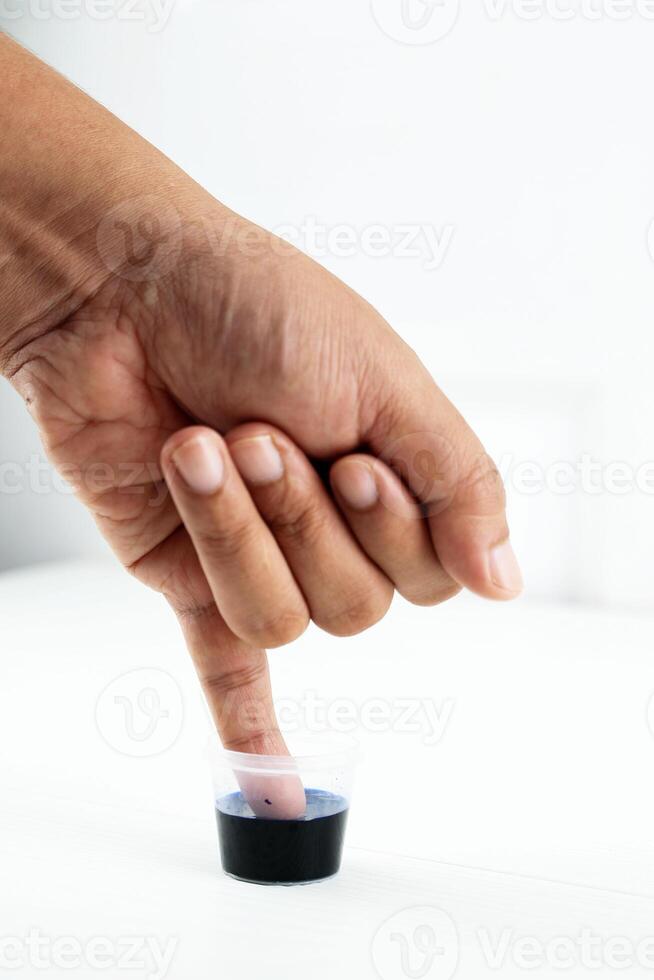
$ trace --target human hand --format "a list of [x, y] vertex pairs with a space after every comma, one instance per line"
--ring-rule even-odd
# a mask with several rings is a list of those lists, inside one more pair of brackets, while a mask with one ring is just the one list
[[[75, 301], [65, 304], [65, 315], [27, 319], [25, 328], [7, 335], [2, 352], [5, 371], [31, 407], [51, 459], [72, 481], [121, 561], [142, 581], [162, 592], [176, 610], [227, 747], [274, 753], [282, 743], [275, 725], [264, 648], [295, 640], [311, 618], [335, 635], [348, 635], [374, 624], [385, 614], [395, 586], [412, 601], [431, 605], [451, 596], [463, 585], [491, 599], [513, 598], [522, 584], [508, 541], [502, 482], [479, 442], [407, 346], [369, 305], [311, 260], [226, 209], [140, 140], [124, 195], [114, 185], [107, 209], [85, 214], [83, 198], [72, 215], [93, 231], [82, 258], [73, 250]], [[318, 459], [328, 468], [333, 494], [328, 493], [310, 461]]]

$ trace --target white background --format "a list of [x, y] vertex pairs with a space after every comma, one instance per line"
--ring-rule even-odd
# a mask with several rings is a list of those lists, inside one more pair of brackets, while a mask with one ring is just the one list
[[[397, 602], [385, 621], [359, 637], [337, 642], [314, 629], [271, 658], [276, 697], [303, 706], [312, 691], [325, 705], [344, 699], [357, 709], [364, 756], [353, 804], [343, 873], [331, 882], [306, 889], [256, 889], [220, 876], [204, 752], [209, 727], [195, 676], [170, 609], [119, 570], [88, 562], [19, 571], [4, 577], [0, 595], [3, 655], [0, 659], [0, 857], [8, 885], [0, 899], [3, 935], [23, 936], [33, 924], [50, 936], [145, 935], [178, 938], [178, 950], [167, 980], [219, 977], [406, 979], [392, 945], [380, 960], [375, 939], [384, 924], [411, 939], [405, 906], [430, 906], [421, 921], [445, 912], [458, 927], [459, 977], [525, 976], [510, 959], [498, 973], [479, 959], [478, 928], [548, 939], [590, 929], [604, 938], [651, 936], [654, 919], [652, 582], [653, 497], [647, 493], [525, 493], [508, 479], [514, 541], [527, 575], [527, 597], [515, 604], [490, 604], [466, 595], [434, 612]], [[653, 457], [652, 327], [654, 271], [647, 234], [654, 212], [654, 128], [651, 123], [654, 23], [635, 13], [629, 20], [491, 17], [481, 0], [467, 0], [450, 32], [432, 44], [402, 44], [379, 29], [373, 8], [392, 32], [414, 42], [422, 32], [400, 27], [400, 0], [176, 0], [166, 27], [157, 34], [140, 21], [6, 19], [14, 34], [149, 138], [228, 204], [271, 229], [315, 219], [327, 227], [418, 224], [454, 231], [441, 267], [427, 271], [423, 257], [317, 256], [375, 303], [420, 354], [505, 469], [510, 462], [628, 462], [634, 469]], [[0, 498], [0, 565], [8, 568], [53, 558], [98, 555], [105, 550], [87, 515], [66, 494], [27, 491]], [[125, 745], [120, 711], [113, 719], [119, 741], [108, 738], [97, 718], [117, 684], [133, 700], [133, 671], [145, 671], [178, 729], [172, 746], [145, 759]], [[379, 732], [362, 720], [365, 706], [379, 700], [392, 707], [405, 697], [452, 710], [441, 738], [433, 744], [395, 724]], [[0, 386], [0, 461], [28, 463], [39, 443], [18, 398]], [[425, 23], [436, 27], [458, 9], [446, 0]], [[607, 969], [593, 975], [641, 977], [652, 971]], [[450, 980], [451, 972], [435, 971], [427, 980]], [[589, 976], [577, 963], [566, 975]]]
[[[577, 463], [585, 454], [603, 465], [626, 461], [634, 470], [654, 457], [651, 434], [654, 421], [653, 363], [654, 265], [648, 249], [648, 229], [654, 213], [654, 143], [650, 99], [654, 86], [653, 25], [634, 4], [620, 21], [607, 0], [598, 20], [591, 20], [573, 0], [543, 10], [535, 21], [484, 0], [464, 4], [450, 33], [431, 44], [402, 43], [382, 31], [373, 14], [405, 41], [429, 40], [429, 32], [457, 12], [452, 0], [435, 8], [424, 32], [400, 27], [400, 0], [333, 0], [319, 5], [301, 0], [175, 0], [163, 30], [151, 30], [156, 10], [143, 0], [133, 19], [98, 21], [79, 11], [67, 20], [29, 13], [29, 0], [13, 0], [3, 22], [11, 32], [150, 139], [226, 203], [269, 228], [303, 225], [308, 216], [325, 226], [428, 225], [452, 236], [440, 268], [426, 270], [423, 257], [320, 254], [318, 258], [367, 296], [418, 351], [437, 379], [479, 432], [503, 470], [522, 462]], [[645, 490], [557, 493], [547, 489], [527, 494], [517, 479], [508, 479], [514, 539], [532, 596], [623, 607], [651, 608], [654, 497]], [[82, 508], [62, 494], [29, 489], [2, 496], [0, 565], [8, 567], [53, 557], [96, 553], [104, 548]], [[0, 458], [27, 464], [39, 441], [17, 399], [5, 386], [0, 389]], [[421, 0], [412, 0], [411, 17], [430, 13]]]

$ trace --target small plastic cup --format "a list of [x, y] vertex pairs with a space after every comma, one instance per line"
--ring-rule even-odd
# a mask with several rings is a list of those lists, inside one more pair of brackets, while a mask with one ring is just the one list
[[249, 883], [290, 885], [314, 882], [332, 877], [339, 872], [358, 750], [356, 741], [348, 736], [331, 734], [303, 736], [289, 739], [290, 756], [266, 756], [224, 750], [216, 741], [212, 742], [212, 767], [217, 825], [223, 870], [229, 876]]

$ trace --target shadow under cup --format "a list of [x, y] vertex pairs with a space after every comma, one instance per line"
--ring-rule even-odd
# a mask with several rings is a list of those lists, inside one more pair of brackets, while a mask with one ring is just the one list
[[265, 756], [224, 750], [215, 741], [212, 746], [212, 765], [217, 825], [223, 870], [232, 877], [252, 883], [289, 885], [313, 882], [332, 877], [340, 868], [357, 754], [357, 743], [345, 735], [311, 736], [290, 740], [291, 756]]

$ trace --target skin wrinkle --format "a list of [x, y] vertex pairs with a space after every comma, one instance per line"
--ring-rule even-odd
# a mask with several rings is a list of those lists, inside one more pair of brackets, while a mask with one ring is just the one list
[[284, 513], [284, 502], [282, 502], [275, 515], [267, 517], [267, 523], [270, 529], [278, 540], [290, 543], [297, 547], [311, 548], [319, 537], [324, 534], [329, 526], [329, 522], [325, 514], [317, 510], [315, 503], [309, 502], [300, 505], [299, 510], [295, 504], [290, 505], [294, 508], [291, 512]]
[[[209, 608], [215, 606], [205, 579], [199, 575], [199, 564], [197, 556], [193, 550], [186, 530], [180, 521], [178, 527], [139, 558], [126, 565], [127, 571], [164, 596], [178, 616], [182, 617], [187, 610], [203, 607]], [[163, 573], [158, 572], [160, 558], [164, 557], [169, 551], [174, 553], [171, 557], [171, 562]], [[177, 579], [175, 590], [171, 590], [168, 584]], [[192, 566], [190, 579], [187, 563]]]
[[210, 617], [214, 617], [219, 614], [216, 604], [213, 600], [206, 603], [195, 603], [186, 607], [177, 605], [175, 600], [169, 596], [166, 597], [185, 626], [189, 622], [194, 623]]
[[[20, 247], [12, 252], [13, 264], [18, 259], [18, 270], [11, 268], [10, 287], [18, 298], [22, 292], [29, 292], [32, 280], [47, 278], [52, 291], [60, 296], [29, 321], [15, 328], [10, 339], [10, 360], [15, 360], [31, 342], [38, 339], [80, 308], [84, 302], [92, 298], [110, 278], [109, 269], [98, 270], [97, 264], [86, 259], [85, 250], [77, 247], [87, 240], [90, 231], [95, 232], [94, 225], [66, 239], [57, 235], [51, 241], [46, 241], [39, 247], [47, 229], [40, 228], [38, 232], [40, 238], [38, 244], [28, 238], [23, 241]], [[25, 257], [27, 267], [22, 274], [21, 250], [27, 253]], [[77, 260], [69, 261], [77, 251]], [[83, 271], [86, 265], [91, 266], [87, 272]], [[33, 238], [37, 238], [37, 232], [33, 232]], [[29, 335], [22, 341], [23, 334]]]
[[[144, 552], [140, 542], [149, 525], [158, 524], [161, 528], [159, 541], [164, 540], [179, 527], [179, 518], [170, 501], [163, 515], [160, 507], [149, 512], [140, 508], [138, 517], [134, 515], [134, 504], [130, 501], [129, 506], [132, 511], [132, 533], [126, 535], [127, 519], [119, 513], [112, 514], [106, 510], [106, 504], [112, 500], [108, 493], [98, 508], [96, 494], [90, 495], [91, 505], [96, 519], [105, 524], [105, 532], [111, 527], [116, 536], [115, 547], [123, 561], [130, 560]], [[94, 419], [91, 415], [78, 421], [66, 420], [65, 426], [74, 428], [58, 441], [50, 440], [49, 451], [55, 457], [74, 451], [77, 456], [77, 465], [84, 472], [88, 464], [95, 462], [98, 456], [97, 448], [89, 451], [87, 462], [79, 456], [79, 450], [74, 448], [91, 439], [97, 442], [99, 432], [104, 429], [111, 433], [115, 432], [116, 425], [128, 425], [143, 434], [155, 433], [159, 447], [179, 425], [161, 425], [161, 410], [155, 409], [155, 422], [135, 422], [122, 411], [110, 419]], [[51, 384], [40, 371], [34, 372], [33, 384], [40, 385], [42, 390], [40, 400], [51, 390]], [[50, 360], [46, 366], [46, 370], [64, 377], [56, 362]], [[133, 330], [126, 330], [126, 322], [119, 319], [120, 329], [133, 339], [135, 335]], [[118, 356], [117, 360], [122, 367], [127, 365], [131, 370], [137, 362], [121, 360]], [[157, 465], [157, 475], [161, 476], [157, 451], [151, 456]], [[140, 374], [144, 375], [143, 366], [143, 356], [141, 351]], [[89, 501], [89, 495], [83, 492], [81, 496]], [[52, 426], [52, 419], [47, 421]]]
[[[491, 514], [503, 514], [505, 506], [505, 490], [499, 471], [494, 462], [488, 454], [482, 452], [479, 458], [475, 459], [467, 477], [457, 482], [457, 493], [451, 505], [453, 511], [457, 511], [457, 501], [463, 500], [463, 505], [466, 509], [466, 518], [476, 518], [485, 519]], [[474, 498], [477, 504], [490, 504], [491, 510], [482, 510], [478, 512], [472, 512], [465, 506], [470, 495]], [[484, 461], [480, 469], [480, 460]]]
[[[143, 482], [137, 481], [133, 483], [117, 484], [109, 487], [93, 495], [92, 500], [93, 504], [101, 504], [105, 497], [112, 497], [116, 495], [120, 495], [121, 500], [134, 501], [137, 497], [142, 500], [147, 488], [155, 499], [161, 497], [162, 505], [169, 497], [168, 485], [161, 475], [159, 478], [153, 481], [149, 480]], [[144, 491], [144, 493], [129, 493], [133, 490], [140, 491]]]
[[271, 740], [276, 740], [279, 733], [277, 729], [271, 727], [267, 728], [257, 729], [252, 733], [249, 729], [247, 734], [237, 738], [225, 739], [224, 747], [229, 751], [236, 751], [245, 750], [250, 752], [254, 751], [264, 755], [268, 754], [266, 747]]
[[[43, 398], [40, 396], [45, 392], [56, 403], [65, 404], [59, 398], [55, 391], [42, 377], [38, 382], [38, 386], [41, 390], [37, 395], [37, 383], [33, 381], [30, 384], [30, 391], [31, 405], [35, 406], [31, 411], [32, 416], [43, 429], [47, 429], [48, 424], [51, 420], [49, 414], [45, 415], [38, 412], [38, 405], [43, 405]], [[44, 440], [46, 451], [50, 453], [53, 452], [51, 440], [45, 435]], [[20, 393], [20, 386], [17, 387]]]
[[[58, 442], [50, 443], [50, 451], [55, 454], [63, 449], [75, 439], [88, 434], [91, 429], [99, 430], [116, 425], [126, 425], [140, 433], [154, 432], [161, 433], [159, 440], [162, 446], [165, 438], [178, 428], [180, 418], [175, 425], [165, 423], [162, 413], [162, 407], [157, 405], [154, 397], [149, 397], [145, 404], [145, 411], [152, 414], [150, 419], [134, 419], [133, 413], [127, 412], [117, 402], [117, 412], [112, 416], [101, 419], [94, 418], [91, 408], [86, 409], [86, 415], [82, 416], [82, 406], [77, 411], [78, 420], [59, 420], [69, 427], [77, 427], [76, 431], [69, 432]], [[139, 350], [139, 358], [122, 358], [120, 348], [112, 353], [112, 360], [115, 366], [125, 371], [138, 380], [147, 374], [145, 357], [138, 336], [132, 327], [127, 328], [124, 316], [116, 319], [116, 332], [124, 334], [134, 346], [130, 350]], [[65, 375], [51, 358], [46, 368], [58, 374], [60, 378], [65, 380]], [[41, 377], [37, 383], [47, 385], [45, 378]], [[152, 457], [158, 462], [158, 451]], [[51, 425], [53, 418], [47, 419]]]
[[119, 483], [99, 493], [96, 499], [100, 501], [105, 494], [110, 494], [118, 491], [127, 490], [135, 488], [151, 487], [154, 489], [158, 488], [167, 490], [167, 485], [160, 468], [158, 460], [155, 467], [154, 463], [145, 465], [152, 468], [152, 472], [156, 475], [151, 479], [143, 481], [137, 480], [133, 482], [125, 483]]
[[[136, 567], [142, 558], [147, 559], [148, 555], [142, 555], [142, 531], [135, 522], [134, 535], [123, 534], [126, 524], [116, 523], [115, 518], [106, 521], [94, 515], [96, 522], [115, 538], [114, 549], [118, 558], [129, 572], [156, 591], [165, 595], [165, 589], [157, 586], [139, 573]], [[163, 516], [159, 512], [158, 521], [159, 528], [164, 524], [164, 517], [169, 522], [164, 527], [164, 536], [159, 545], [165, 545], [169, 540], [173, 539], [178, 530], [183, 530], [179, 517], [171, 501], [166, 507]], [[159, 546], [155, 546], [151, 551], [154, 557]]]
[[[160, 425], [153, 423], [141, 426], [135, 425], [130, 418], [116, 418], [118, 419], [86, 420], [78, 424], [77, 431], [65, 437], [58, 443], [48, 443], [48, 449], [54, 456], [69, 447], [75, 441], [86, 435], [100, 432], [107, 427], [111, 430], [118, 426], [123, 426], [131, 430], [142, 433], [154, 432], [158, 433], [172, 433], [177, 431], [177, 427], [164, 428]], [[84, 469], [84, 464], [95, 463], [97, 459], [86, 459], [79, 462], [80, 467]], [[158, 454], [154, 454], [153, 464], [156, 460]]]
[[[150, 498], [144, 496], [139, 502], [142, 500], [143, 505], [133, 513], [120, 517], [115, 515], [102, 513], [93, 502], [89, 505], [96, 519], [105, 521], [115, 528], [119, 528], [144, 516], [144, 512], [150, 505]], [[173, 506], [171, 513], [175, 513], [176, 520], [175, 529], [179, 524], [179, 517], [175, 512]], [[133, 531], [137, 534], [141, 531], [136, 526]], [[152, 495], [156, 498], [156, 493]], [[130, 499], [135, 502], [135, 498]], [[167, 499], [164, 503], [168, 503]]]

